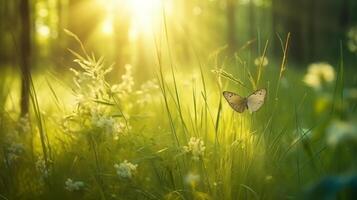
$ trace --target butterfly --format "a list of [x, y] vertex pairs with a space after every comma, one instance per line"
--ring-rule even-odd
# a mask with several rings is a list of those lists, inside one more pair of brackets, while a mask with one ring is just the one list
[[267, 90], [265, 89], [258, 89], [247, 97], [243, 97], [239, 95], [232, 92], [226, 91], [223, 92], [223, 95], [231, 107], [236, 111], [240, 113], [243, 113], [247, 108], [251, 113], [255, 112], [261, 108], [265, 101], [266, 93], [267, 95]]

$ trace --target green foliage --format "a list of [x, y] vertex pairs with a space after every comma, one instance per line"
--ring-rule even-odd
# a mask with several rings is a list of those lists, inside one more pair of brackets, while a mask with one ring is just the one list
[[[170, 57], [168, 65], [164, 63], [162, 49], [157, 49], [158, 66], [156, 79], [138, 85], [132, 73], [132, 65], [127, 65], [119, 83], [112, 84], [107, 78], [113, 67], [107, 67], [103, 59], [88, 54], [76, 35], [66, 31], [82, 45], [82, 54], [69, 50], [75, 57], [76, 66], [70, 69], [73, 80], [68, 83], [71, 96], [58, 95], [57, 80], [50, 77], [45, 83], [49, 91], [36, 89], [38, 77], [34, 76], [34, 82], [31, 93], [33, 109], [29, 116], [16, 120], [17, 112], [2, 108], [0, 123], [0, 143], [1, 153], [0, 174], [0, 198], [7, 199], [215, 199], [267, 199], [298, 198], [307, 185], [327, 175], [348, 172], [355, 173], [356, 160], [353, 156], [356, 152], [356, 136], [355, 127], [356, 113], [346, 109], [356, 104], [354, 100], [346, 99], [342, 94], [344, 86], [343, 63], [338, 69], [337, 78], [330, 83], [314, 73], [323, 86], [320, 90], [310, 89], [303, 84], [302, 72], [287, 67], [289, 35], [283, 43], [282, 60], [280, 65], [274, 60], [262, 59], [269, 50], [267, 43], [255, 66], [244, 50], [236, 54], [232, 62], [222, 62], [219, 53], [214, 55], [215, 67], [211, 69], [204, 68], [201, 64], [191, 66], [196, 70], [193, 74], [178, 71]], [[233, 111], [222, 97], [222, 90], [230, 90], [245, 96], [261, 86], [267, 88], [268, 94], [263, 108], [257, 112], [240, 114]], [[41, 108], [41, 99], [50, 95], [55, 97], [50, 107], [60, 107], [57, 111]], [[9, 100], [6, 88], [1, 90], [3, 99]], [[68, 98], [74, 101], [66, 106], [61, 102]], [[322, 107], [319, 99], [329, 95]], [[335, 143], [329, 143], [331, 136]], [[333, 94], [333, 84], [336, 88]], [[342, 116], [335, 121], [336, 116]]]

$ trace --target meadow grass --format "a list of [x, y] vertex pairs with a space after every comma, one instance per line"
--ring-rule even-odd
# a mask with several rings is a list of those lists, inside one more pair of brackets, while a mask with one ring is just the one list
[[[18, 80], [11, 80], [12, 75], [3, 75], [1, 93], [1, 148], [0, 199], [279, 199], [291, 199], [302, 198], [303, 191], [312, 183], [327, 175], [343, 172], [351, 165], [354, 151], [329, 149], [324, 139], [323, 133], [330, 120], [342, 113], [343, 105], [342, 93], [344, 80], [342, 61], [339, 67], [332, 101], [317, 112], [314, 105], [317, 95], [302, 84], [302, 72], [288, 67], [288, 50], [290, 34], [282, 42], [282, 57], [280, 63], [272, 60], [266, 67], [261, 60], [258, 66], [253, 66], [251, 53], [238, 53], [222, 63], [219, 51], [212, 54], [213, 69], [199, 60], [197, 65], [192, 65], [192, 73], [180, 71], [172, 59], [168, 37], [165, 48], [156, 42], [157, 68], [154, 79], [134, 88], [135, 80], [128, 65], [120, 83], [112, 84], [106, 78], [112, 68], [104, 65], [104, 59], [89, 55], [77, 37], [67, 31], [81, 44], [82, 53], [71, 52], [75, 57], [74, 61], [78, 66], [73, 68], [73, 81], [61, 80], [58, 74], [49, 73], [45, 76], [34, 74], [31, 89], [31, 111], [29, 115], [17, 120], [18, 112], [11, 99], [17, 99], [12, 90]], [[268, 92], [264, 106], [257, 112], [240, 114], [232, 110], [222, 96], [223, 89], [247, 96], [257, 88], [266, 88]], [[267, 41], [260, 56], [266, 56], [269, 50]], [[346, 166], [333, 162], [336, 158]]]

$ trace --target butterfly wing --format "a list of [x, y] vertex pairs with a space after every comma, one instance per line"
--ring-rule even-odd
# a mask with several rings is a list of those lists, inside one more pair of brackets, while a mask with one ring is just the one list
[[225, 91], [224, 90], [223, 95], [231, 107], [236, 111], [240, 113], [244, 112], [244, 111], [247, 107], [247, 99], [242, 97], [239, 95], [231, 92]]
[[250, 112], [254, 112], [260, 109], [263, 104], [264, 104], [266, 95], [267, 94], [267, 90], [265, 89], [260, 89], [258, 90], [257, 90], [247, 97], [247, 106]]

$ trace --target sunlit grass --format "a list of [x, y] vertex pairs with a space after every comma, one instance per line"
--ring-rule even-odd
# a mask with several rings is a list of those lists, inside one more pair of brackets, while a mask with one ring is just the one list
[[[33, 135], [31, 150], [25, 145], [25, 154], [32, 154], [34, 160], [31, 169], [37, 173], [29, 178], [28, 172], [15, 171], [16, 176], [26, 177], [26, 182], [20, 181], [14, 184], [24, 185], [22, 192], [28, 196], [54, 198], [111, 198], [115, 197], [129, 199], [145, 198], [152, 199], [235, 199], [239, 198], [258, 199], [273, 199], [277, 197], [297, 197], [304, 184], [319, 176], [320, 171], [316, 156], [321, 156], [320, 148], [311, 151], [310, 142], [305, 139], [306, 129], [299, 136], [298, 131], [310, 125], [303, 122], [307, 116], [305, 105], [309, 105], [304, 98], [305, 93], [301, 75], [292, 69], [281, 76], [280, 69], [272, 66], [280, 65], [271, 60], [262, 74], [259, 87], [266, 86], [269, 92], [265, 105], [259, 112], [239, 114], [233, 111], [222, 97], [222, 90], [228, 89], [244, 96], [250, 93], [256, 82], [259, 68], [249, 67], [254, 83], [246, 77], [249, 73], [242, 63], [237, 71], [229, 69], [218, 74], [209, 69], [201, 69], [196, 65], [191, 65], [195, 69], [191, 72], [182, 72], [164, 65], [157, 69], [156, 87], [148, 92], [138, 85], [132, 87], [130, 82], [132, 74], [128, 73], [119, 83], [108, 83], [103, 75], [107, 68], [101, 59], [96, 59], [90, 56], [75, 54], [82, 70], [77, 70], [75, 81], [67, 80], [58, 80], [55, 74], [47, 74], [42, 77], [34, 77], [36, 93], [36, 101], [39, 106], [35, 106], [29, 122]], [[115, 137], [110, 133], [112, 121], [123, 123], [126, 131]], [[154, 98], [143, 104], [136, 102], [141, 98], [146, 98], [146, 94]], [[195, 141], [193, 137], [202, 141], [200, 149], [193, 150]], [[292, 113], [281, 112], [292, 107], [296, 107]], [[14, 137], [13, 141], [20, 143], [25, 139]], [[49, 153], [46, 162], [43, 152]], [[28, 187], [27, 184], [36, 184], [38, 187]], [[286, 92], [294, 88], [294, 95]], [[126, 92], [115, 89], [124, 87]], [[83, 69], [88, 77], [82, 77]], [[282, 187], [281, 182], [290, 182]], [[93, 109], [100, 109], [93, 115]], [[279, 93], [273, 90], [279, 88]], [[77, 99], [81, 94], [83, 99]], [[191, 145], [191, 151], [186, 149]]]
[[[3, 74], [2, 86], [8, 85], [12, 88], [1, 87], [1, 98], [5, 105], [1, 115], [1, 154], [5, 161], [0, 164], [1, 184], [17, 189], [4, 189], [4, 196], [15, 198], [27, 197], [35, 199], [231, 199], [263, 199], [300, 198], [308, 184], [322, 178], [329, 170], [333, 173], [348, 168], [353, 156], [349, 151], [336, 152], [324, 140], [337, 131], [348, 137], [352, 134], [337, 127], [355, 127], [335, 119], [341, 113], [345, 115], [343, 93], [343, 63], [337, 68], [327, 67], [336, 78], [324, 80], [320, 73], [309, 74], [319, 82], [319, 90], [310, 90], [303, 81], [303, 72], [294, 69], [287, 63], [290, 34], [282, 41], [282, 51], [278, 60], [269, 57], [269, 41], [265, 42], [264, 49], [254, 49], [249, 45], [232, 55], [221, 54], [225, 47], [219, 49], [208, 58], [195, 57], [195, 61], [184, 67], [175, 62], [171, 39], [167, 27], [165, 15], [163, 15], [162, 33], [153, 38], [156, 49], [152, 54], [156, 62], [150, 74], [144, 74], [145, 82], [139, 82], [135, 70], [143, 73], [143, 66], [126, 64], [120, 77], [109, 80], [114, 65], [106, 65], [105, 58], [90, 53], [76, 35], [68, 31], [65, 32], [78, 43], [80, 51], [69, 50], [74, 59], [73, 65], [65, 75], [54, 72], [34, 73], [31, 91], [31, 111], [29, 116], [18, 117], [18, 90], [20, 79], [12, 74]], [[246, 96], [259, 88], [267, 88], [268, 94], [262, 109], [254, 113], [236, 113], [222, 97], [222, 91], [227, 90]], [[138, 22], [152, 11], [142, 11], [134, 15]], [[111, 21], [106, 21], [106, 34], [112, 34]], [[132, 3], [138, 11], [145, 8], [145, 4], [136, 5], [140, 1]], [[333, 160], [337, 158], [347, 167], [336, 166]], [[320, 97], [326, 97], [324, 105], [320, 106]], [[335, 146], [340, 142], [340, 138], [333, 137]], [[333, 127], [328, 126], [331, 118]]]

